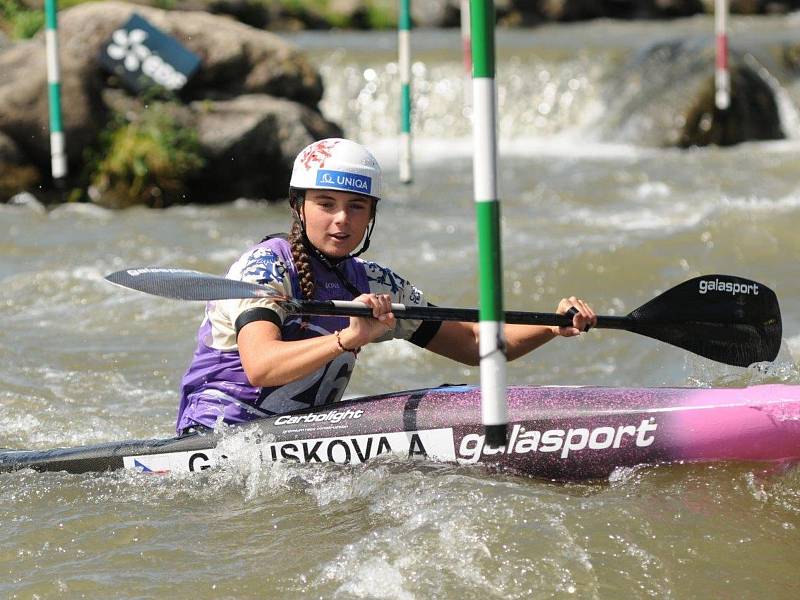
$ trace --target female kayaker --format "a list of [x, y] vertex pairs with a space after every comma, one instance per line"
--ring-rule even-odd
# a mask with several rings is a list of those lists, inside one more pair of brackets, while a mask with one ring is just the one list
[[[390, 303], [425, 306], [427, 302], [422, 292], [390, 269], [356, 257], [368, 249], [381, 193], [381, 169], [368, 149], [350, 140], [335, 138], [318, 141], [305, 148], [295, 159], [288, 196], [294, 222], [289, 236], [269, 236], [253, 247], [232, 265], [226, 276], [272, 287], [280, 295], [302, 299], [360, 301], [372, 307], [374, 318], [315, 316], [305, 317], [289, 314], [271, 298], [209, 302], [198, 335], [197, 349], [182, 382], [177, 433], [214, 426], [217, 422], [236, 423], [338, 401], [343, 396], [360, 350], [370, 343], [399, 338], [468, 365], [478, 365], [478, 323], [395, 320]], [[574, 307], [573, 327], [505, 325], [508, 360], [516, 359], [558, 336], [573, 337], [597, 322], [594, 312], [584, 301], [574, 297], [561, 299], [556, 312], [564, 314]]]

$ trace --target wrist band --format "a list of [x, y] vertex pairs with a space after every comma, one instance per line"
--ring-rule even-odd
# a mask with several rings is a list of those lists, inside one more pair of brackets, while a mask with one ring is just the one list
[[344, 352], [351, 352], [356, 358], [361, 350], [361, 347], [353, 349], [347, 348], [342, 344], [340, 337], [340, 330], [337, 330], [335, 333], [338, 348]]

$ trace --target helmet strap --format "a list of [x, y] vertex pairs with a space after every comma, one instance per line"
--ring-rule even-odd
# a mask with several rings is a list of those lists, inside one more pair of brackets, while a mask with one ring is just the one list
[[359, 256], [368, 250], [370, 245], [370, 239], [376, 223], [376, 211], [372, 214], [372, 218], [365, 237], [361, 248], [356, 252], [349, 255], [349, 257], [355, 257]]

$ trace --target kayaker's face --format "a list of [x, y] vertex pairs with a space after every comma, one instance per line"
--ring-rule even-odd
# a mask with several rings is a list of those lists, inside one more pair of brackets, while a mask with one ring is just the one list
[[359, 245], [364, 237], [372, 215], [372, 207], [374, 200], [361, 195], [342, 191], [320, 190], [307, 190], [303, 208], [306, 233], [312, 244], [323, 253], [332, 257], [343, 257], [353, 252]]

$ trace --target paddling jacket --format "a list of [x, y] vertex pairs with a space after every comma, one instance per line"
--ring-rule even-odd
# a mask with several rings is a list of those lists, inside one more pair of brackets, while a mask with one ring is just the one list
[[[349, 326], [349, 318], [330, 316], [301, 316], [288, 313], [270, 298], [208, 302], [205, 317], [198, 331], [196, 351], [181, 384], [181, 399], [176, 428], [179, 434], [197, 424], [212, 428], [220, 418], [227, 423], [243, 423], [254, 419], [340, 401], [352, 373], [356, 358], [352, 352], [345, 352], [312, 374], [282, 386], [260, 388], [250, 384], [243, 369], [237, 345], [237, 334], [246, 324], [259, 320], [269, 321], [279, 327], [283, 341], [305, 339], [329, 334]], [[388, 268], [357, 258], [348, 259], [338, 264], [340, 276], [311, 255], [311, 264], [316, 283], [315, 300], [352, 300], [356, 295], [352, 292], [390, 294], [393, 303], [422, 306], [427, 304], [422, 292]], [[229, 269], [226, 277], [270, 286], [280, 295], [302, 299], [299, 278], [288, 241], [278, 237], [269, 237], [246, 252]], [[396, 327], [378, 340], [405, 339], [424, 348], [438, 331], [439, 323], [398, 319]]]

